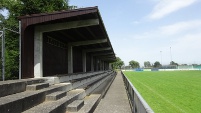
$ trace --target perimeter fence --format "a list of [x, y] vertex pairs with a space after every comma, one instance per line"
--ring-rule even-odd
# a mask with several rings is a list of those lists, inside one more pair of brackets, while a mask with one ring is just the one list
[[142, 97], [137, 90], [132, 84], [129, 80], [124, 74], [122, 71], [121, 71], [124, 83], [127, 93], [129, 100], [130, 105], [131, 107], [132, 113], [154, 113], [154, 112], [144, 99]]

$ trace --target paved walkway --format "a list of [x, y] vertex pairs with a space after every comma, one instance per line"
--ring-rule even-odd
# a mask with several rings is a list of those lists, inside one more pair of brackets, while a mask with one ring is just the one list
[[100, 102], [94, 112], [95, 113], [131, 113], [131, 111], [128, 99], [124, 85], [121, 73], [119, 71], [118, 74], [117, 74], [115, 79], [114, 80], [105, 96]]

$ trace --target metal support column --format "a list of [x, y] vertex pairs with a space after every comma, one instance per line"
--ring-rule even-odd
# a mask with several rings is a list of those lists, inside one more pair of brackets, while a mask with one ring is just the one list
[[5, 53], [4, 55], [5, 51], [5, 29], [4, 27], [2, 32], [1, 30], [2, 44], [2, 79], [4, 82], [5, 78]]
[[21, 21], [19, 21], [19, 78], [20, 80], [22, 76], [21, 75]]

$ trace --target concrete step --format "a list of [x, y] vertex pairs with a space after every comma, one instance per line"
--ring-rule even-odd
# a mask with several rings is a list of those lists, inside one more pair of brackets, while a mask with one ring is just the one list
[[64, 97], [56, 101], [46, 101], [34, 107], [23, 112], [24, 113], [51, 113], [49, 112], [54, 113], [65, 113], [66, 111], [66, 107], [75, 100], [82, 99], [85, 97], [85, 91], [82, 89], [77, 89], [67, 92], [67, 96]]
[[46, 95], [47, 95], [56, 91], [69, 91], [71, 88], [71, 84], [61, 84], [59, 85], [54, 85], [47, 88], [41, 90], [31, 91], [27, 91], [10, 95], [6, 96], [0, 98], [0, 112], [3, 113], [8, 113], [6, 112], [13, 113], [20, 113], [24, 111], [45, 101]]
[[114, 80], [115, 79], [115, 75], [111, 75], [110, 78], [109, 78], [105, 81], [93, 91], [92, 92], [91, 94], [101, 94], [101, 95], [103, 99], [105, 95], [110, 86]]
[[26, 85], [29, 84], [27, 85], [31, 84], [45, 82], [46, 80], [47, 79], [38, 78], [36, 79], [28, 79], [16, 80], [0, 81], [0, 97], [1, 97], [13, 94], [22, 92], [26, 90]]
[[31, 78], [29, 79], [23, 79], [20, 81], [25, 81], [27, 85], [35, 84], [39, 83], [43, 83], [47, 81], [47, 79], [45, 78]]
[[110, 76], [106, 76], [100, 79], [101, 80], [96, 81], [88, 86], [85, 91], [86, 93], [86, 95], [90, 95], [92, 91], [93, 91], [98, 87], [105, 81], [110, 78]]
[[26, 88], [26, 90], [32, 90], [33, 91], [38, 90], [49, 87], [49, 83], [39, 83], [37, 84], [27, 85]]
[[97, 105], [100, 101], [101, 99], [101, 95], [99, 94], [91, 94], [90, 96], [86, 96], [84, 99], [84, 106], [77, 112], [80, 113], [93, 113], [93, 112], [95, 109]]
[[[92, 113], [94, 111], [101, 99], [102, 98], [103, 98], [108, 89], [113, 81], [115, 77], [116, 76], [111, 75], [107, 77], [106, 77], [98, 82], [92, 85], [90, 88], [86, 89], [86, 95], [89, 89], [90, 90], [92, 91], [90, 96], [85, 97], [84, 101], [85, 103], [83, 107], [77, 112], [80, 113]], [[99, 84], [101, 83], [101, 85], [97, 85]], [[93, 87], [95, 86], [96, 88]], [[94, 89], [96, 90], [93, 90]]]
[[67, 93], [64, 91], [59, 91], [46, 95], [46, 101], [55, 101], [65, 96], [66, 96]]
[[92, 72], [84, 73], [80, 73], [66, 74], [61, 74], [56, 77], [52, 78], [56, 80], [53, 81], [57, 81], [53, 83], [57, 83], [58, 80], [60, 83], [64, 82], [68, 82], [72, 80], [77, 79], [88, 77], [99, 74], [102, 74], [108, 71], [99, 71], [97, 72]]
[[67, 108], [67, 112], [78, 112], [76, 111], [80, 110], [80, 108], [84, 105], [84, 101], [82, 100], [76, 100], [74, 101], [70, 104], [69, 104]]
[[[112, 72], [108, 72], [106, 73], [100, 73], [96, 75], [93, 75], [94, 73], [89, 78], [81, 79], [74, 84], [68, 83], [62, 83], [50, 85], [48, 83], [49, 83], [47, 79], [48, 78], [38, 79], [27, 79], [15, 81], [4, 82], [0, 82], [0, 113], [19, 113], [23, 112], [28, 113], [41, 113], [39, 112], [47, 113], [51, 112], [52, 113], [57, 113], [66, 112], [67, 108], [67, 104], [68, 105], [73, 102], [73, 101], [82, 99], [87, 95], [92, 94], [90, 93], [106, 80], [108, 80], [108, 78], [111, 73]], [[92, 107], [93, 109], [99, 101], [95, 102], [90, 102], [90, 104], [84, 105], [87, 106], [92, 106], [90, 110], [84, 110], [87, 112], [93, 111]], [[82, 89], [78, 89], [72, 90], [73, 89], [83, 85], [86, 86], [86, 90]], [[55, 101], [45, 101], [49, 94], [50, 98], [55, 98]], [[9, 92], [10, 90], [7, 89], [13, 89], [11, 90], [18, 89], [19, 87], [20, 91], [16, 90], [17, 91]], [[70, 91], [65, 95], [59, 91]], [[8, 92], [10, 93], [3, 94], [1, 98], [1, 92]], [[83, 103], [77, 105], [77, 109], [79, 109], [82, 104]], [[48, 82], [47, 84], [43, 82]], [[83, 107], [86, 109], [88, 108]]]
[[106, 74], [108, 73], [106, 73], [96, 76], [91, 77], [77, 81], [72, 83], [72, 87], [75, 88], [77, 88], [86, 84], [90, 84], [108, 75]]

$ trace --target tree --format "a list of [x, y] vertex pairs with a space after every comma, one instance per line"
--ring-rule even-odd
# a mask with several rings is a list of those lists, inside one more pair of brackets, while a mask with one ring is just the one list
[[144, 63], [144, 67], [151, 67], [151, 65], [149, 61], [145, 61]]
[[[18, 19], [19, 16], [21, 16], [39, 13], [44, 13], [56, 11], [61, 10], [67, 10], [68, 8], [68, 0], [1, 0], [0, 3], [0, 11], [5, 9], [8, 10], [9, 13], [7, 18], [3, 18], [1, 14], [0, 17], [0, 30], [3, 26], [4, 27], [17, 31], [19, 30]], [[6, 66], [5, 70], [6, 72], [5, 77], [6, 75], [6, 79], [11, 79], [16, 78], [18, 77], [19, 69], [19, 45], [19, 35], [9, 31], [6, 31], [6, 49], [5, 53], [6, 61], [5, 66]]]
[[157, 61], [154, 63], [154, 67], [157, 68], [162, 66], [159, 61]]
[[140, 67], [138, 62], [133, 60], [132, 59], [129, 63], [129, 65], [133, 68], [139, 68]]
[[117, 57], [115, 62], [112, 63], [112, 68], [115, 69], [121, 69], [121, 68], [124, 64], [124, 62], [118, 57]]
[[198, 66], [198, 64], [191, 64], [194, 66]]
[[170, 65], [177, 65], [178, 67], [178, 63], [175, 63], [173, 60], [172, 62], [171, 60]]

